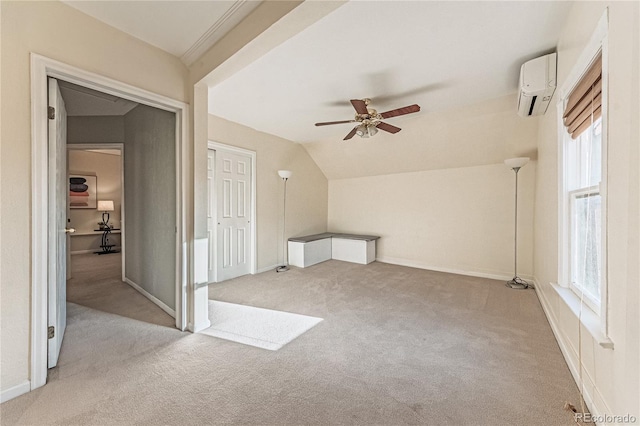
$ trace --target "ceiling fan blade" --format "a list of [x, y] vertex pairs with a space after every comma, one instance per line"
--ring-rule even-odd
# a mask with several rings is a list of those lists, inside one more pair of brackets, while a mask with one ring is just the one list
[[420, 111], [420, 106], [416, 104], [412, 105], [396, 109], [384, 112], [380, 114], [382, 118], [388, 118], [407, 114], [414, 113]]
[[323, 126], [337, 124], [349, 123], [356, 122], [356, 120], [346, 120], [342, 121], [338, 121], [326, 122], [315, 123], [315, 126]]
[[377, 128], [393, 134], [397, 133], [402, 129], [400, 128], [383, 122], [379, 122], [376, 126]]
[[367, 106], [366, 105], [365, 101], [357, 99], [353, 100], [349, 100], [358, 114], [368, 114]]
[[352, 138], [356, 133], [358, 126], [356, 126], [347, 134], [343, 140], [347, 140]]

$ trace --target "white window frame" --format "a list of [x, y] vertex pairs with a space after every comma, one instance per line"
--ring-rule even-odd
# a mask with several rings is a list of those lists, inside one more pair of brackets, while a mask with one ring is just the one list
[[594, 304], [586, 292], [582, 294], [581, 301], [599, 317], [601, 332], [608, 338], [608, 250], [607, 211], [608, 203], [607, 199], [608, 128], [608, 8], [601, 18], [592, 36], [559, 92], [557, 107], [558, 139], [558, 268], [558, 284], [562, 287], [571, 288], [570, 265], [571, 224], [569, 221], [571, 204], [568, 188], [569, 177], [565, 159], [568, 154], [568, 143], [574, 143], [563, 124], [563, 112], [569, 95], [598, 55], [602, 54], [602, 121], [601, 170], [602, 176], [599, 188], [602, 206], [601, 219], [601, 251], [602, 255], [601, 264], [601, 277], [600, 290], [601, 300], [599, 305]]

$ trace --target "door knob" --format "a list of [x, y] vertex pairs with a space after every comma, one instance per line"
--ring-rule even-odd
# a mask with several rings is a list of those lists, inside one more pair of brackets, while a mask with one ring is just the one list
[[65, 233], [72, 234], [76, 232], [75, 228], [65, 228]]

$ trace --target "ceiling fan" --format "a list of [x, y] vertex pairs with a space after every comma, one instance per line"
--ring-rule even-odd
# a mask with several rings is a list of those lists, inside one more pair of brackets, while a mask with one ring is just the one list
[[420, 106], [416, 104], [380, 113], [373, 109], [368, 107], [371, 101], [370, 99], [366, 98], [361, 100], [358, 99], [350, 101], [356, 112], [355, 119], [351, 120], [337, 121], [315, 123], [315, 126], [321, 126], [356, 122], [360, 123], [349, 132], [343, 140], [351, 139], [355, 135], [365, 138], [375, 135], [379, 129], [393, 134], [399, 132], [400, 128], [381, 121], [383, 119], [389, 118], [412, 113], [420, 111]]

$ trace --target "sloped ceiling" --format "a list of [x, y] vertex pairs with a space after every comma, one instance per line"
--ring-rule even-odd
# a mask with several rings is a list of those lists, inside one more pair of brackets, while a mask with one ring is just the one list
[[138, 103], [81, 86], [67, 82], [62, 80], [58, 80], [61, 93], [65, 103], [66, 111], [68, 116], [122, 116], [138, 105]]
[[340, 141], [352, 128], [351, 124], [315, 127], [314, 122], [352, 119], [354, 112], [348, 99], [370, 97], [378, 112], [416, 103], [422, 107], [422, 111], [412, 116], [389, 119], [390, 124], [408, 128], [394, 136], [394, 141], [410, 135], [409, 122], [419, 116], [485, 101], [516, 93], [520, 65], [527, 60], [553, 51], [570, 7], [567, 2], [522, 2], [352, 1], [346, 3], [223, 82], [210, 88], [210, 113], [241, 124], [297, 142], [306, 143]]
[[342, 179], [440, 169], [468, 167], [502, 163], [505, 158], [527, 156], [535, 160], [537, 156], [537, 118], [521, 118], [516, 113], [516, 96], [512, 94], [480, 103], [422, 115], [407, 116], [398, 121], [403, 130], [396, 135], [380, 132], [373, 138], [364, 139], [357, 137], [348, 142], [340, 140], [326, 140], [303, 145], [328, 179]]

